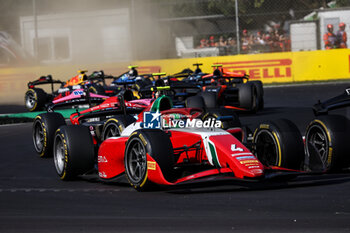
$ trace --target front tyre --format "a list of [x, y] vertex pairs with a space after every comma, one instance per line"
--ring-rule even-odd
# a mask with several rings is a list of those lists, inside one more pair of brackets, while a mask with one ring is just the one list
[[89, 131], [86, 127], [78, 125], [71, 125], [69, 126], [63, 126], [59, 128], [56, 132], [54, 140], [54, 162], [57, 173], [62, 180], [71, 180], [93, 169], [95, 157], [94, 152], [94, 146], [91, 135]]
[[151, 156], [158, 164], [165, 179], [169, 181], [173, 180], [173, 169], [174, 161], [173, 148], [168, 135], [164, 131], [153, 129], [142, 129], [134, 132], [127, 142], [125, 152], [124, 162], [125, 166], [125, 173], [129, 182], [136, 190], [141, 191], [147, 190], [151, 188], [153, 184], [148, 178], [148, 171], [147, 154]]
[[253, 151], [259, 160], [266, 166], [275, 166], [300, 170], [304, 161], [304, 147], [301, 134], [296, 125], [289, 120], [285, 119], [280, 119], [272, 122], [261, 123], [255, 131], [253, 135]]

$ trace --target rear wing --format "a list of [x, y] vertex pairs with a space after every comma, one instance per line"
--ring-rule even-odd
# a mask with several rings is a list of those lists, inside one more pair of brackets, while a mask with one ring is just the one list
[[59, 80], [55, 80], [51, 78], [53, 77], [50, 75], [46, 75], [48, 76], [42, 76], [38, 79], [30, 82], [29, 81], [27, 85], [29, 89], [30, 88], [33, 88], [38, 85], [49, 84], [61, 84], [65, 83]]
[[101, 71], [95, 71], [90, 75], [88, 76], [87, 80], [91, 82], [97, 83], [102, 82], [103, 86], [106, 86], [106, 84], [105, 80], [110, 79], [116, 80], [117, 78], [117, 77], [110, 75], [105, 75], [103, 70], [99, 70]]
[[319, 102], [313, 106], [313, 111], [316, 116], [320, 115], [324, 115], [328, 114], [328, 111], [345, 107], [350, 106], [350, 87], [345, 89], [344, 93], [341, 94], [337, 96], [327, 100], [323, 102]]
[[54, 90], [54, 84], [60, 84], [61, 86], [65, 83], [59, 80], [54, 80], [51, 75], [46, 75], [48, 76], [42, 76], [38, 79], [34, 81], [28, 82], [27, 84], [28, 88], [36, 88], [34, 87], [38, 85], [51, 84], [51, 91], [53, 94]]

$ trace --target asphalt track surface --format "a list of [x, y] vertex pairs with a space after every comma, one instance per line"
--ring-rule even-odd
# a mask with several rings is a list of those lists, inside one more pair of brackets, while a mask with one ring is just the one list
[[[0, 177], [0, 232], [203, 232], [350, 232], [350, 173], [300, 177], [292, 182], [269, 182], [253, 184], [234, 182], [209, 184], [197, 187], [184, 187], [177, 189], [140, 193], [134, 190], [125, 181], [102, 183], [92, 177], [69, 182], [60, 181], [56, 175], [52, 159], [41, 159], [35, 154], [31, 139], [31, 123], [0, 126], [0, 146], [1, 150]], [[307, 124], [313, 117], [311, 106], [319, 99], [324, 100], [340, 93], [349, 83], [265, 88], [265, 109], [255, 116], [241, 115], [241, 121], [253, 127], [260, 121], [277, 119], [282, 117], [292, 119], [303, 133]], [[1, 106], [0, 113], [21, 112], [22, 106]]]

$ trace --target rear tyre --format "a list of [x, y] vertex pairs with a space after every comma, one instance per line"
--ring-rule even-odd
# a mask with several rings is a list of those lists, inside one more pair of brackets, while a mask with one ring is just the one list
[[37, 153], [42, 157], [52, 157], [53, 151], [53, 146], [55, 131], [61, 126], [66, 124], [64, 117], [59, 113], [51, 112], [53, 113], [47, 113], [39, 114], [34, 120], [33, 124], [32, 135], [34, 147]]
[[26, 93], [25, 94], [25, 106], [28, 110], [32, 112], [33, 111], [42, 110], [45, 105], [47, 97], [47, 95], [45, 91], [39, 88], [31, 88], [33, 89], [28, 89]]
[[72, 125], [68, 126], [63, 126], [59, 128], [56, 132], [54, 140], [54, 162], [57, 173], [62, 180], [72, 180], [77, 176], [85, 173], [92, 169], [93, 169], [95, 156], [94, 153], [94, 145], [89, 131], [87, 127], [82, 126], [78, 125]]
[[174, 161], [173, 148], [168, 135], [163, 131], [155, 129], [142, 129], [136, 131], [128, 140], [126, 145], [124, 161], [125, 163], [125, 174], [130, 184], [138, 191], [144, 191], [149, 189], [154, 185], [148, 178], [148, 173], [149, 165], [147, 162], [147, 154], [151, 156], [158, 164], [164, 177], [168, 182], [174, 179], [174, 173], [173, 169]]
[[206, 108], [208, 109], [209, 108], [217, 108], [218, 106], [217, 102], [217, 98], [216, 93], [208, 92], [200, 92], [198, 95], [202, 97]]
[[246, 109], [251, 112], [255, 112], [258, 110], [258, 106], [257, 91], [255, 85], [249, 82], [247, 83], [246, 83], [239, 85], [239, 91], [238, 96], [239, 94], [239, 99], [240, 107]]
[[301, 134], [296, 125], [290, 121], [286, 119], [280, 119], [272, 122], [261, 123], [255, 131], [253, 135], [253, 151], [257, 157], [264, 165], [269, 166], [277, 166], [292, 169], [300, 169], [304, 161], [304, 147]]
[[107, 139], [107, 138], [120, 136], [120, 135], [125, 128], [132, 123], [136, 121], [135, 118], [129, 115], [125, 115], [127, 116], [116, 116], [107, 120], [104, 124], [102, 132], [101, 139], [103, 141]]
[[185, 106], [188, 108], [196, 108], [205, 109], [205, 104], [204, 100], [202, 96], [197, 95], [195, 96], [190, 97], [185, 100]]
[[264, 96], [263, 83], [260, 81], [249, 81], [254, 84], [256, 89], [257, 93], [258, 110], [262, 110], [264, 107]]
[[[318, 169], [330, 171], [337, 171], [350, 166], [350, 156], [348, 155], [350, 148], [348, 137], [350, 130], [350, 121], [346, 117], [339, 115], [325, 115], [311, 121], [306, 130], [305, 141], [307, 155], [305, 164], [311, 170]], [[315, 163], [319, 163], [319, 166], [315, 167]]]

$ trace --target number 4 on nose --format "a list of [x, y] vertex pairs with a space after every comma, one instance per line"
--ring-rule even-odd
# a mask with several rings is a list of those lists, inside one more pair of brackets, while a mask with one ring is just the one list
[[236, 147], [236, 144], [232, 144], [231, 146], [231, 150], [234, 152], [238, 151], [242, 152], [244, 150], [242, 148], [238, 147]]

